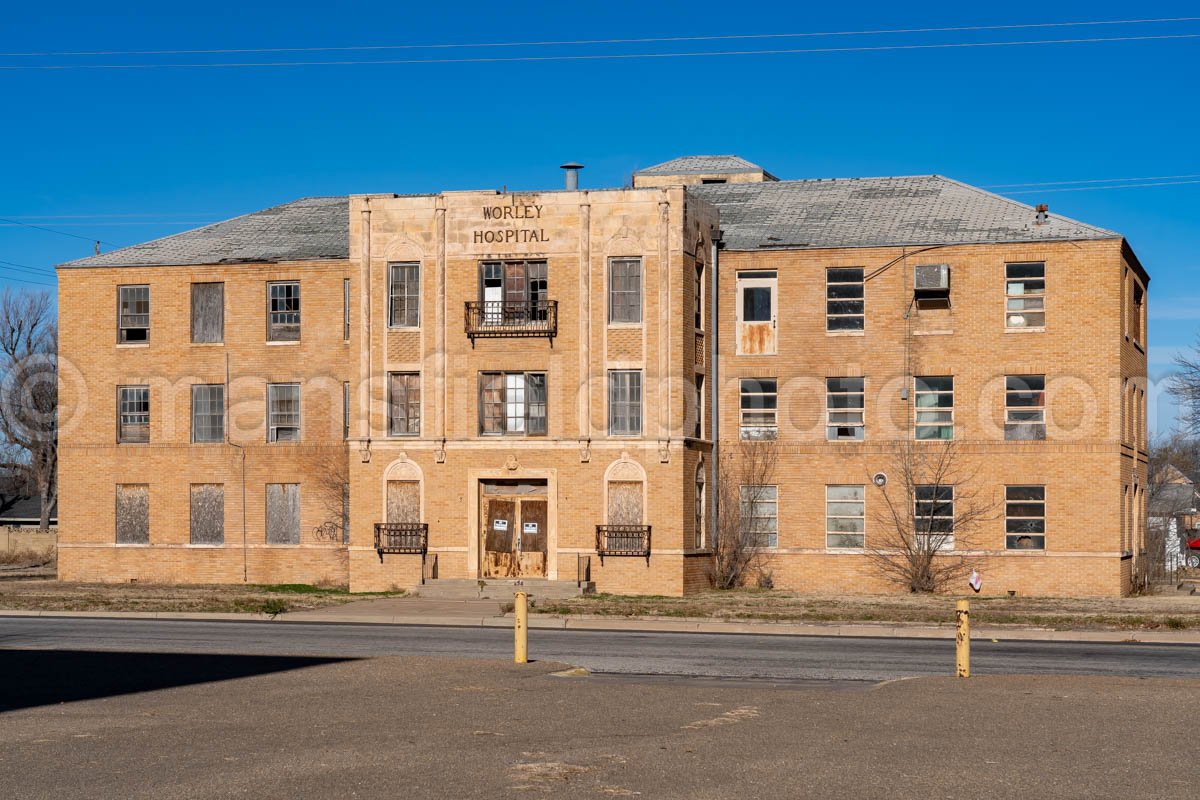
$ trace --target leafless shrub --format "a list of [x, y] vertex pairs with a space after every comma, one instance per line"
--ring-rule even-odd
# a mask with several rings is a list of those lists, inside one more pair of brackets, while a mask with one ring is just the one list
[[719, 467], [715, 499], [717, 503], [717, 519], [713, 539], [709, 575], [710, 583], [717, 589], [730, 589], [744, 586], [752, 579], [761, 584], [771, 580], [764, 568], [769, 556], [768, 546], [772, 545], [776, 534], [775, 522], [777, 517], [751, 513], [775, 504], [777, 497], [774, 486], [777, 457], [775, 443], [767, 440], [749, 440], [740, 442], [735, 452], [725, 455]]
[[981, 524], [997, 517], [998, 501], [984, 495], [977, 485], [975, 471], [963, 468], [957, 444], [952, 441], [933, 443], [903, 441], [895, 444], [885, 486], [877, 487], [881, 502], [868, 503], [874, 510], [866, 547], [867, 558], [888, 579], [916, 593], [937, 592], [969, 574], [977, 565], [965, 552], [973, 549], [974, 540]]
[[315, 456], [311, 467], [317, 496], [324, 512], [324, 520], [314, 531], [314, 540], [342, 544], [349, 542], [349, 520], [350, 506], [349, 469], [345, 450], [330, 449], [326, 452], [320, 452]]

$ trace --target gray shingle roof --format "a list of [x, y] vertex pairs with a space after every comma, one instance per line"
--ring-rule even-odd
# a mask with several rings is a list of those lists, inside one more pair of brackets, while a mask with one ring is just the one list
[[1017, 242], [1119, 238], [1117, 233], [1052, 214], [1044, 225], [1035, 224], [1035, 211], [1032, 207], [938, 175], [908, 177], [813, 180], [693, 186], [686, 190], [718, 206], [727, 249], [742, 250], [807, 247], [819, 248]]
[[735, 155], [698, 155], [678, 158], [636, 171], [634, 175], [669, 175], [762, 172], [763, 168]]
[[64, 268], [170, 265], [190, 265], [250, 262], [273, 262], [348, 257], [349, 249], [348, 197], [341, 196], [305, 198], [175, 235], [63, 264]]

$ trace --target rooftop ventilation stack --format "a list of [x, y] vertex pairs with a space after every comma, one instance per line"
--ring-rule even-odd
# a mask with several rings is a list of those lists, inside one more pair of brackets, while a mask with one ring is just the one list
[[559, 167], [566, 171], [565, 176], [565, 189], [568, 191], [577, 191], [579, 187], [578, 180], [578, 176], [579, 170], [583, 169], [584, 165], [573, 162], [567, 162]]

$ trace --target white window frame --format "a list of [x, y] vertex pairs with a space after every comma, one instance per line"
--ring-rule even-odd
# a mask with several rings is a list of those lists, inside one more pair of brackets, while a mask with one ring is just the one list
[[[302, 396], [300, 383], [292, 383], [272, 383], [267, 385], [267, 441], [271, 443], [286, 442], [301, 442], [302, 426]], [[282, 402], [285, 398], [276, 398], [275, 394], [286, 390], [295, 390], [295, 412], [274, 409], [276, 402]], [[280, 430], [295, 430], [294, 437], [279, 438]], [[294, 416], [294, 425], [289, 419]]]
[[[148, 344], [150, 340], [150, 327], [151, 305], [150, 286], [145, 284], [118, 285], [118, 307], [117, 311], [118, 343], [135, 345]], [[129, 338], [129, 331], [144, 331], [144, 338]], [[139, 312], [137, 304], [145, 302], [145, 313]], [[127, 292], [131, 295], [127, 301], [125, 296]], [[144, 289], [144, 298], [140, 295]]]
[[[739, 378], [739, 431], [741, 440], [774, 440], [778, 438], [778, 379], [774, 377], [765, 378]], [[762, 407], [748, 407], [746, 401], [761, 397]], [[770, 384], [770, 391], [764, 390], [764, 384]]]
[[[739, 533], [744, 539], [748, 536], [753, 537], [752, 547], [765, 550], [773, 550], [778, 548], [778, 485], [739, 485]], [[770, 520], [767, 531], [759, 531], [754, 520]], [[772, 505], [774, 510], [771, 514], [753, 513], [765, 505]], [[747, 527], [747, 520], [751, 520], [751, 528]]]
[[[642, 370], [608, 370], [608, 435], [613, 436], [634, 437], [641, 436], [645, 423], [644, 416], [645, 404], [644, 383]], [[626, 420], [627, 424], [617, 425], [620, 419]], [[617, 413], [623, 410], [624, 416]]]
[[[954, 439], [954, 376], [914, 376], [914, 438], [920, 441], [948, 441]], [[931, 429], [948, 430], [950, 436], [922, 436], [922, 431]], [[949, 389], [932, 387], [928, 381], [949, 381]], [[922, 398], [932, 398], [935, 404], [922, 406]], [[941, 401], [948, 396], [950, 405], [941, 405]], [[942, 419], [943, 414], [949, 419]]]
[[[613, 257], [608, 260], [608, 324], [613, 325], [641, 325], [643, 320], [644, 271], [641, 257]], [[622, 276], [627, 280], [635, 282], [637, 287], [617, 289], [616, 284], [618, 266], [622, 268], [634, 267], [633, 273]], [[623, 302], [617, 303], [619, 297]]]
[[[835, 484], [826, 486], [826, 548], [835, 550], [860, 549], [865, 548], [866, 518], [866, 486], [861, 484]], [[837, 521], [858, 520], [858, 531], [834, 530]], [[858, 496], [847, 498], [833, 496], [840, 493], [839, 490], [856, 490]], [[849, 510], [844, 507], [856, 505], [860, 506], [858, 513], [844, 513]], [[842, 543], [843, 539], [857, 537], [857, 543], [851, 544]]]
[[[826, 377], [826, 428], [828, 441], [865, 441], [865, 403], [866, 391], [865, 378], [856, 376]], [[858, 394], [861, 399], [860, 406], [833, 406], [834, 397], [851, 397]], [[834, 381], [859, 381], [861, 388], [857, 390], [834, 389]], [[840, 435], [840, 429], [851, 429], [855, 433], [848, 436]], [[853, 421], [852, 416], [858, 414], [858, 421]]]
[[[826, 280], [826, 333], [857, 333], [865, 331], [865, 267], [828, 267], [825, 272]], [[831, 310], [833, 302], [851, 303], [856, 302], [860, 305], [860, 310], [853, 312], [841, 311], [835, 312]], [[833, 326], [834, 320], [844, 320], [848, 322], [858, 320], [860, 324], [841, 327]], [[859, 287], [858, 297], [846, 296], [847, 293], [852, 294], [855, 286]], [[850, 277], [844, 273], [858, 272], [858, 279], [846, 279]]]
[[[1005, 264], [1005, 329], [1010, 330], [1044, 330], [1046, 318], [1045, 303], [1046, 292], [1045, 283], [1045, 262], [1014, 262]], [[1014, 270], [1025, 270], [1036, 266], [1040, 267], [1042, 277], [1012, 275]], [[1041, 288], [1026, 292], [1026, 283], [1041, 283]], [[1027, 318], [1032, 315], [1036, 318], [1040, 314], [1040, 324], [1027, 324]]]
[[[191, 395], [191, 417], [192, 443], [219, 443], [225, 441], [225, 384], [193, 384]], [[216, 416], [220, 423], [220, 429], [218, 438], [199, 438], [198, 433], [201, 427], [197, 423], [198, 417], [202, 415], [211, 419], [214, 415], [211, 410], [200, 412], [197, 406], [197, 394], [207, 390], [219, 390], [219, 412]]]
[[[1005, 546], [1007, 550], [1042, 552], [1045, 550], [1046, 524], [1046, 489], [1045, 485], [1029, 484], [1005, 486]], [[1041, 515], [1021, 513], [1013, 514], [1014, 508], [1021, 506], [1040, 506]], [[1040, 493], [1040, 497], [1024, 498], [1013, 495], [1022, 493]], [[1033, 544], [1029, 546], [1019, 546], [1018, 541], [1029, 538]], [[1028, 526], [1031, 522], [1035, 530], [1019, 530], [1023, 526]]]
[[[1044, 441], [1046, 437], [1046, 375], [1005, 375], [1005, 422], [1004, 431], [1005, 441]], [[1039, 396], [1040, 402], [1032, 405], [1014, 404], [1013, 400], [1030, 394]], [[1042, 389], [1027, 388], [1029, 379], [1035, 379], [1041, 382]], [[1014, 381], [1025, 382], [1026, 388], [1015, 386]], [[1015, 435], [1022, 430], [1030, 432], [1024, 435]]]
[[[395, 262], [388, 265], [388, 324], [389, 328], [404, 329], [419, 328], [421, 323], [421, 300], [422, 272], [420, 262]], [[397, 281], [398, 271], [415, 272], [415, 280]], [[397, 301], [403, 305], [404, 318], [401, 322], [397, 320]], [[400, 287], [406, 290], [402, 293], [397, 293]]]
[[[150, 442], [150, 387], [146, 385], [125, 385], [117, 387], [117, 443], [134, 444], [144, 444]], [[140, 398], [126, 398], [127, 392], [131, 395], [138, 393], [144, 393], [145, 412], [134, 409], [134, 403], [140, 404]], [[126, 426], [133, 428], [140, 428], [144, 426], [145, 433], [144, 438], [127, 435]], [[139, 420], [144, 417], [144, 421], [134, 421]]]

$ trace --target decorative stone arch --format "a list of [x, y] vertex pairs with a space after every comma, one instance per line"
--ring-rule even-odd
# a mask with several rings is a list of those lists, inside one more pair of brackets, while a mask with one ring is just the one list
[[418, 242], [405, 234], [399, 233], [397, 234], [389, 234], [389, 241], [382, 254], [384, 262], [425, 262], [425, 250]]
[[646, 246], [639, 235], [631, 227], [622, 225], [604, 245], [604, 254], [606, 258], [625, 256], [642, 256], [648, 251]]
[[418, 507], [418, 520], [424, 520], [424, 488], [423, 473], [419, 465], [409, 459], [405, 453], [400, 453], [397, 458], [388, 465], [383, 474], [380, 493], [381, 511], [380, 521], [388, 521], [389, 483], [394, 481], [401, 482], [413, 482], [417, 483]]
[[648, 504], [648, 484], [645, 469], [639, 462], [631, 458], [627, 452], [622, 452], [621, 457], [606, 468], [604, 475], [604, 524], [615, 524], [609, 517], [612, 510], [611, 502], [616, 498], [611, 493], [614, 484], [623, 484], [640, 483], [641, 487], [640, 496], [640, 512], [641, 524], [646, 524]]

